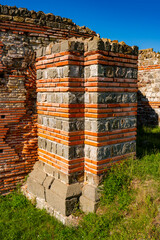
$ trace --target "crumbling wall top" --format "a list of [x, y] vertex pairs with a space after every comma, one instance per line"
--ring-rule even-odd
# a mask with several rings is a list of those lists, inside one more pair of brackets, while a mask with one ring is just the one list
[[59, 28], [63, 29], [74, 30], [78, 32], [86, 33], [96, 35], [96, 33], [87, 27], [83, 26], [81, 27], [72, 22], [72, 20], [64, 17], [56, 16], [55, 15], [51, 13], [45, 14], [44, 12], [40, 11], [36, 12], [33, 10], [30, 11], [26, 8], [18, 8], [15, 6], [0, 5], [0, 21], [11, 21], [16, 22], [33, 24], [43, 26], [54, 28]]
[[156, 52], [152, 49], [154, 48], [149, 48], [147, 49], [139, 50], [139, 65], [151, 65], [160, 64], [160, 53], [158, 52]]
[[111, 41], [111, 40], [106, 38], [106, 39], [95, 36], [96, 37], [91, 37], [87, 39], [77, 38], [74, 37], [64, 41], [60, 41], [55, 44], [51, 43], [46, 47], [42, 47], [37, 50], [37, 57], [42, 57], [43, 55], [47, 55], [53, 53], [55, 53], [63, 51], [89, 51], [105, 51], [122, 54], [138, 56], [138, 47], [136, 46], [132, 46], [132, 47], [127, 45], [123, 42], [118, 42], [117, 40]]

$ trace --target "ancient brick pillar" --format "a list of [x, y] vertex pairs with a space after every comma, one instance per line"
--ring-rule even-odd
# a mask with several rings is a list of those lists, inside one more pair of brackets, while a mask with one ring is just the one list
[[137, 52], [137, 48], [115, 43], [109, 43], [107, 40], [96, 39], [88, 42], [88, 47], [87, 52], [84, 53], [85, 59], [85, 139], [85, 182], [80, 200], [82, 210], [86, 212], [95, 211], [96, 209], [99, 198], [97, 190], [97, 187], [101, 180], [101, 178], [111, 165], [123, 160], [124, 159], [134, 155], [136, 151], [136, 124], [137, 102], [137, 56]]
[[49, 208], [56, 216], [60, 214], [67, 216], [70, 215], [80, 198], [80, 206], [83, 211], [88, 212], [95, 212], [99, 199], [98, 186], [104, 174], [111, 165], [135, 155], [136, 147], [135, 142], [136, 136], [137, 86], [137, 48], [103, 40], [97, 38], [89, 41], [76, 40], [62, 41], [61, 43], [51, 44], [46, 48], [39, 49], [37, 53], [37, 98], [38, 120], [38, 150], [39, 160], [36, 164], [27, 182], [28, 188], [28, 193], [36, 198], [38, 206]]

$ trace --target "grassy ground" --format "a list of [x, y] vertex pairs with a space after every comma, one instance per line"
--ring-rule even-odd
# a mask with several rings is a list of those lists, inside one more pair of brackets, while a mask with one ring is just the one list
[[[27, 240], [37, 239], [46, 240], [54, 239], [58, 240], [79, 239], [91, 240], [95, 239], [126, 240], [132, 239], [139, 240], [149, 240], [147, 239], [160, 240], [160, 155], [159, 151], [160, 145], [160, 128], [143, 128], [138, 131], [137, 150], [138, 155], [136, 160], [131, 159], [118, 166], [114, 167], [110, 172], [104, 181], [101, 187], [102, 195], [100, 205], [97, 214], [91, 214], [85, 215], [77, 228], [69, 227], [64, 226], [45, 212], [37, 209], [23, 196], [20, 193], [16, 192], [4, 197], [0, 197], [0, 240], [18, 240], [22, 239]], [[76, 215], [81, 214], [77, 210]]]

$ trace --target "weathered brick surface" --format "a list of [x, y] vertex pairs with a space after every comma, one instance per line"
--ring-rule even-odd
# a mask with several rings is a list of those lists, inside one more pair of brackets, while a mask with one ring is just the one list
[[160, 94], [159, 90], [160, 86], [160, 54], [153, 51], [153, 49], [144, 49], [146, 50], [142, 50], [139, 52], [138, 75], [138, 121], [139, 124], [150, 125], [160, 125]]
[[[26, 9], [0, 5], [0, 115], [0, 162], [0, 194], [4, 194], [16, 187], [17, 182], [21, 181], [31, 170], [37, 158], [37, 121], [36, 99], [36, 73], [34, 65], [35, 61], [35, 50], [42, 46], [46, 46], [51, 42], [57, 41], [59, 39], [67, 39], [74, 36], [87, 38], [97, 34], [96, 33], [87, 28], [77, 26], [69, 19], [59, 17], [52, 14], [45, 14], [42, 12], [29, 11]], [[54, 126], [55, 123], [57, 129], [60, 129], [61, 125], [64, 124], [64, 129], [68, 128], [68, 121], [63, 122], [59, 118], [53, 123], [50, 118], [49, 124], [44, 116], [44, 118], [38, 120], [39, 121], [43, 121], [44, 125]], [[39, 49], [37, 56], [44, 54], [44, 49], [48, 55], [51, 51], [55, 52], [58, 50], [57, 45], [52, 43], [50, 47]], [[58, 95], [49, 94], [47, 100], [45, 100], [46, 95], [44, 94], [39, 96], [42, 102], [48, 101], [50, 104], [56, 96], [56, 101], [61, 101]], [[56, 74], [53, 67], [48, 74], [61, 76], [64, 67], [58, 69]], [[49, 140], [47, 143], [43, 141], [40, 143], [44, 146], [46, 143], [48, 151], [52, 147], [57, 147], [55, 146], [51, 146]], [[64, 154], [59, 147], [58, 151], [60, 155], [70, 154], [64, 150]], [[67, 103], [69, 97], [64, 95], [63, 103]], [[41, 72], [37, 71], [37, 78], [41, 78]], [[68, 73], [67, 67], [64, 71], [64, 75]], [[71, 74], [78, 69], [71, 69]], [[80, 127], [73, 123], [74, 127]]]

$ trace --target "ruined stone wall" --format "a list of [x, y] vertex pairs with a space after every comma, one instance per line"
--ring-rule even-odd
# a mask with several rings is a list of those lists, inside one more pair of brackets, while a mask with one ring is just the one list
[[36, 65], [37, 73], [37, 91], [38, 127], [38, 150], [39, 160], [28, 178], [25, 191], [27, 195], [36, 199], [38, 207], [44, 207], [54, 214], [61, 214], [67, 216], [71, 214], [76, 204], [80, 201], [81, 209], [86, 212], [92, 212], [96, 210], [97, 204], [99, 199], [97, 186], [100, 182], [103, 175], [113, 165], [131, 156], [135, 156], [136, 150], [136, 125], [137, 103], [137, 68], [138, 48], [128, 46], [123, 43], [112, 42], [107, 39], [101, 39], [96, 37], [91, 40], [68, 40], [55, 44], [51, 44], [46, 48], [42, 48], [37, 51], [37, 61]]
[[153, 49], [147, 49], [145, 50], [141, 50], [139, 51], [138, 70], [138, 118], [138, 124], [141, 125], [160, 125], [160, 54], [153, 51]]
[[94, 32], [87, 28], [78, 26], [69, 19], [59, 17], [52, 14], [45, 14], [42, 12], [29, 11], [26, 9], [0, 5], [0, 194], [4, 194], [16, 187], [16, 183], [23, 179], [31, 170], [37, 158], [37, 129], [36, 90], [35, 50], [42, 46], [45, 46], [60, 39], [66, 39], [74, 36], [87, 38], [96, 35]]

